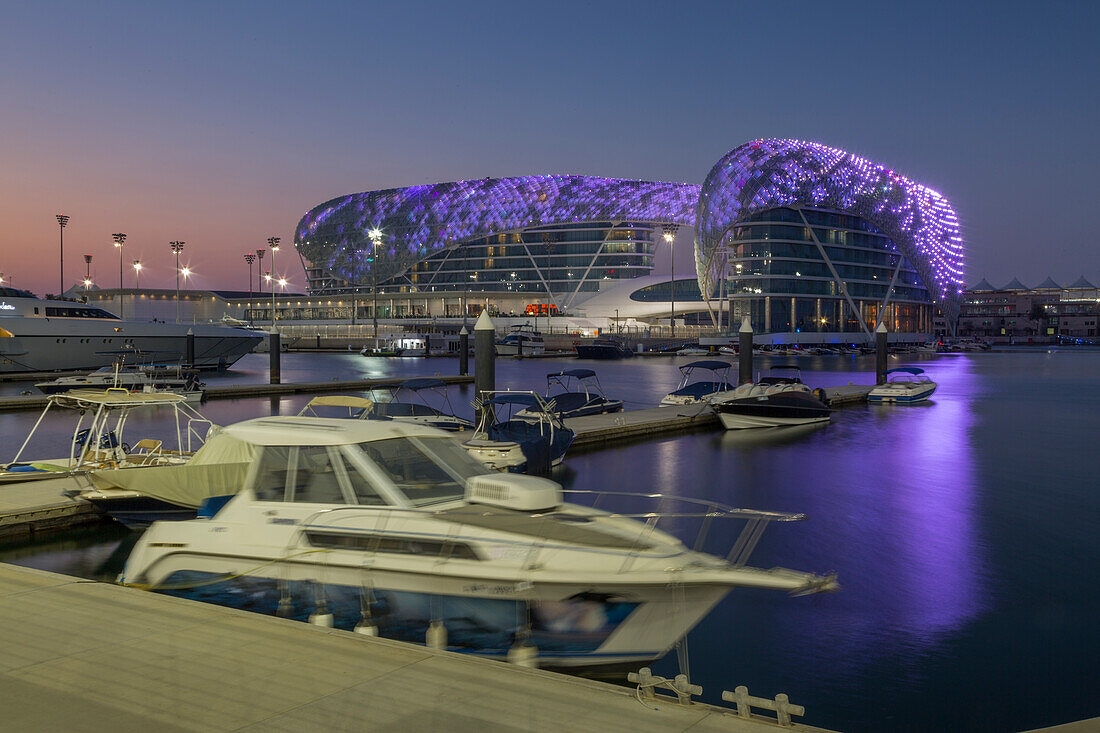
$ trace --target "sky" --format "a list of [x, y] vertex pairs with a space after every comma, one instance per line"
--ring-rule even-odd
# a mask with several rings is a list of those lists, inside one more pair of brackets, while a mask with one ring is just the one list
[[[724, 152], [757, 137], [789, 137], [817, 141], [868, 157], [945, 194], [959, 212], [968, 248], [967, 281], [1037, 283], [1050, 275], [1063, 284], [1083, 275], [1100, 284], [1097, 238], [1100, 107], [1100, 6], [1090, 2], [912, 3], [690, 2], [204, 2], [4, 2], [0, 36], [0, 274], [17, 287], [56, 293], [60, 275], [57, 212], [71, 216], [64, 240], [66, 288], [83, 278], [83, 253], [93, 254], [93, 279], [109, 288], [118, 285], [119, 256], [110, 234], [125, 231], [125, 284], [133, 286], [132, 259], [142, 260], [142, 287], [175, 287], [170, 241], [183, 240], [195, 288], [247, 289], [249, 269], [242, 256], [277, 235], [288, 245], [299, 218], [314, 205], [346, 193], [440, 181], [541, 173], [567, 173], [699, 183]], [[292, 247], [283, 246], [275, 267], [298, 290], [305, 277]], [[677, 271], [691, 271], [691, 251], [678, 242]]]

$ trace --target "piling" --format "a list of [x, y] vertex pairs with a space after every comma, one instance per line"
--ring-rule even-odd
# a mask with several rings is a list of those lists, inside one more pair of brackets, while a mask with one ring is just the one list
[[280, 384], [281, 380], [281, 352], [280, 333], [274, 332], [269, 335], [270, 358], [269, 375], [271, 384]]
[[459, 375], [464, 376], [468, 375], [469, 339], [469, 333], [464, 325], [459, 334]]
[[495, 390], [495, 328], [487, 313], [484, 309], [474, 326], [475, 344], [475, 380], [475, 396], [480, 399], [484, 397], [483, 392]]
[[195, 336], [193, 330], [189, 329], [186, 335], [185, 358], [186, 365], [191, 368], [195, 363]]
[[887, 329], [884, 323], [880, 323], [875, 332], [875, 356], [876, 384], [881, 385], [886, 383], [887, 359]]
[[753, 383], [753, 330], [748, 316], [745, 316], [739, 330], [739, 384]]

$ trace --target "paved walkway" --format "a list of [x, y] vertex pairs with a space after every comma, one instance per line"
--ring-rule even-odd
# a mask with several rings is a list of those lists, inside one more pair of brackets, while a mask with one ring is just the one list
[[683, 706], [667, 701], [640, 703], [630, 689], [549, 672], [519, 668], [496, 662], [116, 586], [0, 564], [0, 695], [5, 729], [87, 731], [153, 730], [400, 731], [626, 731], [671, 731], [755, 733], [786, 730], [765, 722], [741, 720], [727, 710], [699, 704]]

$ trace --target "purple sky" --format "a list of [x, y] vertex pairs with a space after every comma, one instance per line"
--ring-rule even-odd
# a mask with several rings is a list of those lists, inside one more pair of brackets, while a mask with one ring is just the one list
[[[67, 287], [83, 275], [82, 253], [94, 254], [94, 279], [109, 287], [118, 283], [118, 256], [109, 235], [125, 231], [126, 284], [133, 285], [131, 260], [143, 260], [142, 286], [170, 286], [175, 279], [168, 241], [183, 240], [199, 287], [247, 288], [248, 270], [242, 256], [275, 234], [288, 245], [299, 217], [315, 204], [344, 193], [444, 180], [539, 173], [573, 173], [701, 183], [711, 165], [728, 150], [754, 137], [775, 136], [815, 140], [868, 156], [942, 192], [957, 206], [969, 245], [967, 280], [1072, 281], [1082, 274], [1100, 283], [1096, 236], [1100, 56], [1094, 36], [1100, 15], [1094, 3], [1003, 3], [995, 10], [931, 3], [722, 3], [418, 3], [376, 8], [373, 3], [25, 3], [7, 6], [0, 32], [0, 216], [0, 271], [17, 286], [53, 293], [59, 279], [56, 212], [72, 216], [65, 238]], [[305, 285], [296, 254], [285, 246], [277, 263], [298, 289]], [[690, 248], [681, 246], [676, 270], [691, 268]]]

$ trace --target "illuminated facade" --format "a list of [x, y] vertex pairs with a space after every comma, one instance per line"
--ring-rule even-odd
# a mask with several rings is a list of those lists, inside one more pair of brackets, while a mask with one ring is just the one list
[[[298, 225], [295, 241], [309, 274], [311, 292], [321, 294], [357, 292], [422, 293], [466, 291], [530, 293], [543, 296], [565, 312], [617, 280], [631, 279], [651, 273], [655, 246], [673, 225], [695, 227], [696, 295], [682, 299], [678, 282], [676, 312], [703, 312], [714, 324], [749, 315], [758, 331], [871, 331], [882, 319], [892, 331], [929, 332], [937, 307], [951, 323], [958, 313], [964, 246], [955, 212], [943, 196], [884, 167], [840, 150], [798, 140], [757, 140], [732, 150], [713, 167], [702, 186], [579, 176], [534, 176], [456, 182], [354, 194], [331, 200], [309, 211]], [[669, 298], [656, 285], [644, 297]]]

